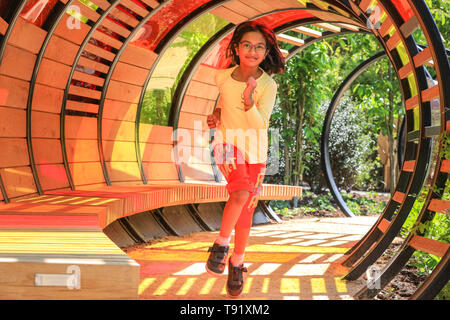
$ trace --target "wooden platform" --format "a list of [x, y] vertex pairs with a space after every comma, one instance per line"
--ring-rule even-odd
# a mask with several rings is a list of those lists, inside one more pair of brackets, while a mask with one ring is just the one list
[[[123, 252], [103, 231], [107, 227], [119, 219], [155, 209], [193, 203], [210, 203], [226, 201], [228, 197], [225, 184], [171, 183], [140, 186], [116, 186], [74, 191], [61, 191], [19, 200], [13, 203], [0, 205], [0, 286], [2, 290], [1, 299], [138, 299], [140, 266]], [[301, 195], [301, 188], [266, 184], [262, 189], [261, 200], [274, 199], [287, 199]], [[80, 280], [73, 285], [74, 278]]]

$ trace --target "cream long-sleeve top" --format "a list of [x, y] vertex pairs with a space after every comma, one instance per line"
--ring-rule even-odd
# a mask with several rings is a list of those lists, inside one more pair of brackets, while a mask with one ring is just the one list
[[276, 100], [277, 88], [276, 82], [264, 71], [260, 77], [256, 79], [257, 85], [252, 96], [254, 103], [250, 109], [245, 112], [243, 98], [243, 92], [246, 87], [246, 82], [236, 81], [231, 75], [234, 70], [237, 66], [226, 69], [218, 70], [215, 79], [220, 95], [217, 107], [221, 109], [221, 118], [214, 138], [213, 145], [225, 142], [235, 146], [245, 155], [245, 160], [249, 163], [266, 163], [268, 150], [268, 134], [269, 120]]

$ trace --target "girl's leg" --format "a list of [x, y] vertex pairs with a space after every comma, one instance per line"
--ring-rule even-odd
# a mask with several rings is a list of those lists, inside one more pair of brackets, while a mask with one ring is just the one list
[[250, 180], [254, 186], [253, 191], [249, 196], [243, 208], [235, 226], [235, 245], [231, 261], [234, 266], [238, 266], [243, 263], [245, 251], [249, 236], [253, 218], [254, 211], [257, 205], [257, 196], [259, 195], [264, 177], [265, 165], [261, 164], [257, 164], [253, 165], [249, 165], [249, 172]]
[[246, 190], [236, 190], [238, 191], [231, 192], [228, 200], [226, 204], [224, 209], [223, 214], [219, 236], [220, 237], [216, 243], [221, 244], [226, 244], [217, 242], [226, 242], [226, 238], [229, 240], [231, 233], [235, 226], [238, 220], [243, 209], [249, 198], [250, 193]]

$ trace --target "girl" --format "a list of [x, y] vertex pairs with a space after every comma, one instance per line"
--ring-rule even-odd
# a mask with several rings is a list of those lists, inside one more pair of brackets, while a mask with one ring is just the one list
[[227, 294], [231, 297], [238, 297], [242, 291], [244, 282], [242, 273], [247, 271], [243, 265], [245, 249], [249, 235], [254, 210], [257, 204], [257, 197], [263, 181], [266, 165], [268, 144], [267, 133], [269, 121], [276, 98], [277, 88], [276, 83], [269, 75], [284, 72], [284, 59], [278, 46], [274, 32], [265, 26], [252, 21], [247, 21], [237, 26], [227, 49], [227, 56], [232, 58], [233, 67], [218, 71], [215, 79], [220, 93], [218, 104], [213, 114], [208, 116], [207, 121], [209, 128], [217, 128], [213, 143], [215, 160], [227, 181], [227, 190], [230, 196], [225, 206], [219, 236], [208, 250], [210, 254], [205, 268], [210, 274], [218, 275], [223, 273], [227, 260], [231, 231], [235, 228], [235, 244], [233, 253], [228, 264]]

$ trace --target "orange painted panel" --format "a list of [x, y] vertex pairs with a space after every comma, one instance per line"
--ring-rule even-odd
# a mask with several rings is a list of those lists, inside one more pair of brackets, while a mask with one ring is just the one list
[[71, 163], [70, 168], [73, 180], [75, 185], [86, 185], [98, 183], [105, 183], [105, 182], [100, 162], [89, 162], [87, 163]]
[[103, 146], [105, 161], [109, 161], [136, 162], [137, 160], [136, 155], [135, 144], [134, 142], [114, 141], [103, 141]]
[[418, 250], [433, 254], [440, 257], [443, 257], [449, 249], [450, 248], [450, 244], [416, 235], [411, 240], [409, 244], [411, 246], [417, 250]]
[[148, 180], [162, 180], [179, 181], [177, 169], [175, 164], [171, 163], [159, 163], [147, 162], [143, 162], [143, 167]]
[[136, 118], [137, 104], [135, 104], [107, 99], [105, 99], [104, 107], [103, 112], [103, 119], [111, 119], [122, 120], [126, 121], [135, 122]]
[[26, 139], [8, 138], [0, 138], [0, 167], [9, 167], [24, 166], [29, 165], [29, 159]]
[[168, 144], [172, 145], [173, 143], [172, 139], [173, 127], [167, 126], [162, 126], [146, 124], [141, 123], [139, 127], [140, 141], [142, 143], [155, 143]]
[[155, 8], [159, 6], [160, 4], [155, 0], [142, 0], [142, 2], [146, 4], [152, 8]]
[[72, 100], [68, 100], [66, 106], [66, 110], [78, 110], [78, 111], [94, 113], [98, 113], [98, 108], [100, 107], [96, 104], [85, 103]]
[[85, 24], [80, 22], [71, 16], [67, 14], [65, 14], [61, 21], [58, 25], [54, 33], [59, 36], [76, 44], [81, 45], [88, 32], [90, 31], [90, 27]]
[[119, 20], [133, 27], [137, 27], [135, 26], [140, 22], [128, 14], [123, 11], [118, 9], [119, 8], [115, 8], [111, 11], [110, 15], [118, 20]]
[[199, 65], [199, 66], [194, 75], [192, 79], [193, 80], [200, 82], [206, 83], [211, 85], [215, 85], [215, 77], [217, 70], [214, 68], [204, 65]]
[[52, 190], [56, 189], [67, 188], [69, 185], [67, 178], [66, 172], [63, 164], [48, 164], [46, 165], [36, 165], [36, 167], [40, 180], [41, 185], [44, 190]]
[[172, 145], [162, 144], [157, 144], [149, 143], [147, 144], [141, 143], [140, 146], [142, 161], [151, 162], [172, 162], [172, 149], [173, 149]]
[[60, 89], [49, 87], [44, 85], [36, 84], [34, 91], [33, 100], [33, 110], [40, 111], [55, 113], [60, 113], [61, 109], [64, 91]]
[[0, 169], [0, 173], [2, 177], [7, 194], [9, 198], [13, 198], [29, 194], [32, 194], [37, 192], [31, 170], [31, 168], [27, 166], [28, 167], [20, 167], [8, 168]]
[[392, 198], [395, 201], [399, 203], [402, 203], [404, 200], [406, 195], [404, 194], [406, 193], [398, 192], [399, 191], [395, 192]]
[[436, 85], [432, 87], [422, 91], [422, 101], [430, 101], [434, 99], [439, 98], [439, 85]]
[[142, 89], [142, 87], [113, 80], [111, 80], [106, 97], [109, 99], [125, 102], [136, 103], [139, 101]]
[[98, 30], [94, 31], [93, 38], [113, 47], [113, 48], [120, 49], [122, 45], [122, 42], [101, 31], [97, 29]]
[[109, 67], [106, 65], [102, 63], [83, 57], [80, 57], [79, 62], [78, 60], [77, 69], [78, 67], [82, 67], [85, 69], [89, 69], [98, 71], [106, 74], [109, 70]]
[[62, 89], [66, 89], [67, 81], [72, 67], [44, 58], [42, 61], [37, 78], [37, 82], [41, 84], [50, 86]]
[[440, 170], [441, 172], [445, 172], [450, 173], [450, 160], [443, 160], [441, 166]]
[[209, 129], [208, 131], [195, 130], [191, 129], [179, 128], [176, 133], [177, 133], [176, 137], [178, 144], [182, 146], [199, 147], [205, 147], [203, 148], [209, 147], [210, 135]]
[[432, 59], [431, 51], [430, 51], [429, 47], [427, 47], [413, 57], [414, 65], [417, 67], [421, 66]]
[[[4, 35], [6, 32], [8, 27], [8, 23], [0, 17], [0, 34]], [[1, 194], [0, 196], [1, 198]]]
[[102, 128], [103, 140], [108, 140], [135, 141], [135, 123], [133, 122], [110, 120], [104, 119], [102, 122]]
[[88, 43], [85, 47], [85, 51], [92, 53], [107, 60], [112, 61], [114, 60], [115, 54], [98, 46], [91, 43]]
[[140, 67], [150, 69], [158, 55], [152, 51], [135, 46], [131, 44], [126, 47], [120, 59], [120, 61]]
[[261, 12], [268, 12], [273, 10], [277, 8], [276, 7], [273, 2], [271, 6], [270, 1], [266, 2], [263, 0], [241, 0], [239, 1], [249, 6], [250, 6]]
[[33, 145], [34, 161], [36, 164], [40, 164], [44, 165], [48, 164], [61, 163], [63, 162], [62, 157], [61, 143], [59, 139], [46, 139], [34, 138], [32, 141]]
[[71, 85], [69, 89], [69, 94], [72, 94], [85, 97], [99, 100], [101, 96], [101, 91], [98, 91], [86, 88], [73, 85]]
[[233, 1], [226, 3], [222, 6], [233, 11], [245, 16], [245, 17], [250, 18], [260, 14], [260, 12], [249, 6], [239, 1]]
[[445, 214], [449, 214], [450, 212], [450, 200], [432, 199], [428, 207], [429, 210]]
[[79, 48], [79, 46], [73, 43], [58, 36], [54, 35], [51, 38], [47, 47], [44, 57], [63, 63], [67, 65], [71, 65], [74, 60]]
[[178, 126], [180, 127], [178, 128], [184, 128], [200, 130], [202, 131], [209, 130], [209, 128], [206, 121], [207, 116], [205, 115], [200, 115], [181, 111], [180, 113]]
[[111, 6], [111, 4], [106, 0], [89, 0], [93, 3], [97, 5], [102, 9], [105, 10]]
[[212, 113], [214, 109], [215, 104], [215, 100], [211, 100], [203, 98], [196, 97], [188, 95], [185, 95], [184, 98], [181, 110], [187, 112], [195, 113], [204, 115], [208, 115]]
[[141, 6], [136, 4], [136, 3], [131, 0], [122, 0], [121, 3], [121, 5], [132, 10], [134, 12], [138, 14], [143, 17], [144, 17], [149, 14], [149, 12]]
[[19, 17], [14, 27], [12, 32], [8, 43], [31, 52], [35, 54], [38, 54], [41, 47], [46, 36], [47, 32], [35, 25], [27, 21], [21, 17]]
[[149, 72], [149, 70], [144, 68], [138, 67], [127, 63], [119, 62], [118, 63], [112, 75], [112, 79], [136, 85], [142, 86], [144, 83]]
[[98, 150], [98, 144], [97, 140], [84, 140], [80, 139], [74, 140], [70, 139], [66, 141], [66, 149], [68, 161], [69, 163], [76, 162], [96, 162], [100, 161]]
[[217, 97], [219, 93], [217, 88], [215, 85], [211, 85], [203, 83], [196, 81], [191, 81], [186, 92], [186, 94], [197, 97], [206, 98], [206, 99], [215, 100]]
[[226, 20], [235, 24], [238, 24], [247, 20], [248, 19], [244, 16], [239, 14], [229, 9], [222, 6], [220, 6], [210, 11], [210, 13], [215, 15]]
[[26, 108], [29, 87], [29, 83], [23, 80], [19, 80], [14, 78], [9, 77], [0, 75], [0, 105], [24, 109]]
[[137, 181], [141, 180], [140, 172], [138, 166], [136, 162], [106, 162], [106, 167], [107, 167], [111, 182], [112, 181]]
[[4, 107], [0, 107], [0, 137], [26, 137], [26, 114], [25, 110], [21, 110], [12, 108]]
[[113, 21], [108, 19], [104, 19], [101, 24], [102, 25], [120, 35], [126, 38], [128, 37], [131, 32], [129, 30], [122, 26], [117, 23], [113, 22]]
[[178, 163], [182, 163], [188, 166], [192, 164], [211, 164], [211, 160], [209, 148], [204, 148], [184, 146], [179, 147], [174, 149], [174, 160]]
[[66, 139], [90, 139], [97, 140], [97, 118], [92, 118], [73, 116], [65, 116], [65, 125]]
[[91, 21], [96, 22], [100, 16], [98, 13], [86, 6], [81, 3], [78, 3], [76, 4], [78, 8], [80, 13], [85, 17], [90, 19]]
[[60, 138], [60, 118], [58, 114], [53, 114], [44, 112], [36, 111], [32, 111], [31, 120], [31, 133], [33, 138]]
[[11, 76], [20, 79], [30, 81], [31, 79], [33, 69], [35, 64], [36, 56], [29, 52], [7, 44], [4, 54], [2, 62], [0, 65], [0, 74]]
[[413, 160], [409, 161], [405, 161], [403, 165], [403, 171], [412, 172], [414, 171], [415, 163], [415, 161]]
[[215, 180], [213, 172], [211, 165], [199, 164], [185, 164], [181, 163], [181, 169], [185, 180], [211, 181]]
[[91, 84], [101, 87], [105, 84], [104, 83], [105, 79], [100, 77], [95, 76], [84, 72], [76, 71], [75, 70], [73, 77], [74, 80], [77, 80]]

